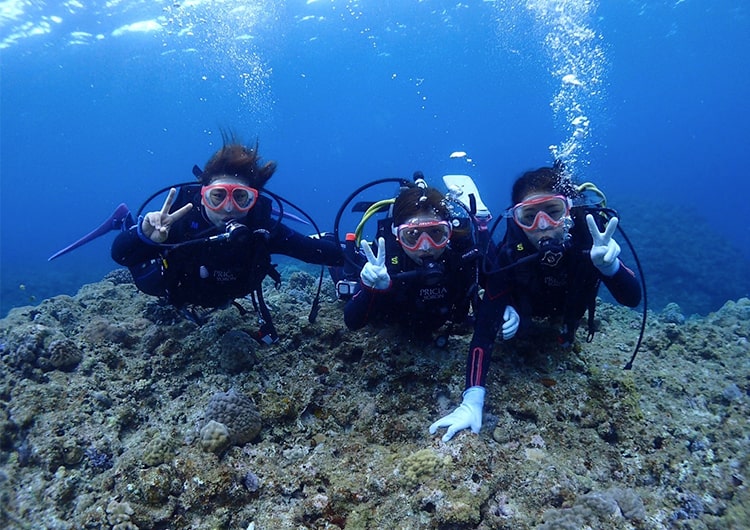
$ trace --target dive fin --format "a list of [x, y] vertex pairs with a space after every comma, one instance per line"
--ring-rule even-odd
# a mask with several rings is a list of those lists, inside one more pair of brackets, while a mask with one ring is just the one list
[[48, 260], [48, 262], [75, 249], [107, 233], [112, 230], [117, 230], [122, 228], [125, 221], [130, 214], [130, 211], [126, 204], [121, 203], [115, 210], [107, 220], [94, 230], [73, 243], [52, 255]]

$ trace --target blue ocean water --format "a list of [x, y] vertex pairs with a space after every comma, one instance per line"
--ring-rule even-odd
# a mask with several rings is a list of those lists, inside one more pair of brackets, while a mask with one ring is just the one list
[[[611, 206], [623, 205], [623, 222], [636, 246], [656, 301], [678, 301], [686, 312], [714, 311], [727, 299], [748, 296], [747, 264], [750, 259], [750, 182], [742, 170], [750, 133], [750, 11], [742, 3], [693, 0], [595, 2], [584, 0], [499, 0], [493, 1], [385, 0], [229, 1], [187, 2], [3, 2], [0, 11], [0, 313], [62, 293], [71, 294], [115, 267], [108, 254], [114, 232], [51, 263], [46, 258], [101, 223], [121, 201], [135, 209], [155, 189], [192, 179], [191, 166], [202, 165], [221, 144], [221, 130], [234, 130], [247, 142], [260, 141], [261, 155], [280, 164], [268, 188], [304, 208], [324, 230], [331, 229], [337, 209], [351, 191], [372, 179], [409, 176], [419, 169], [435, 184], [443, 173], [459, 170], [471, 173], [493, 213], [508, 207], [510, 183], [523, 171], [551, 163], [555, 154], [565, 159], [578, 179], [595, 181], [608, 195]], [[449, 159], [454, 151], [466, 151], [466, 158]]]

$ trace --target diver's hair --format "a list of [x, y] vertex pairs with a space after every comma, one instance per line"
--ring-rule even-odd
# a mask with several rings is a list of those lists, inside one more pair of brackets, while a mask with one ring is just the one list
[[254, 147], [243, 146], [233, 133], [226, 133], [222, 131], [223, 146], [208, 160], [200, 177], [202, 185], [209, 185], [211, 181], [219, 177], [226, 176], [234, 177], [251, 187], [258, 189], [262, 189], [275, 171], [277, 165], [274, 160], [261, 165], [261, 159], [258, 153], [258, 143], [257, 139]]
[[544, 193], [549, 192], [563, 195], [569, 198], [574, 198], [577, 194], [574, 184], [566, 173], [563, 163], [558, 160], [553, 167], [544, 167], [534, 170], [525, 173], [514, 182], [512, 189], [512, 202], [514, 205], [519, 203], [531, 193], [536, 192]]
[[437, 189], [430, 187], [424, 188], [416, 187], [412, 187], [404, 190], [399, 194], [394, 203], [393, 208], [393, 222], [395, 226], [402, 224], [406, 221], [422, 214], [430, 215], [434, 215], [443, 220], [449, 220], [451, 216], [450, 210], [446, 204], [442, 193]]

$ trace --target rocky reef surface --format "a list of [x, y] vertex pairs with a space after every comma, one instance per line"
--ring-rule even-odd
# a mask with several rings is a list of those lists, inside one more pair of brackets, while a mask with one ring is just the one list
[[258, 325], [249, 302], [244, 316], [234, 307], [212, 313], [201, 327], [181, 317], [174, 309], [138, 292], [121, 269], [71, 295], [56, 296], [37, 305], [13, 309], [0, 323], [0, 527], [44, 529], [444, 529], [746, 529], [750, 518], [748, 455], [750, 447], [750, 299], [731, 301], [705, 318], [685, 317], [674, 304], [649, 316], [642, 349], [632, 371], [623, 370], [638, 337], [640, 314], [601, 302], [597, 310], [598, 332], [590, 343], [583, 328], [572, 352], [557, 348], [553, 329], [540, 322], [534, 340], [497, 344], [489, 378], [483, 428], [477, 436], [465, 430], [446, 443], [427, 433], [430, 423], [453, 409], [460, 399], [470, 330], [455, 329], [444, 349], [389, 327], [347, 332], [330, 282], [325, 282], [320, 313], [312, 325], [307, 318], [317, 281], [314, 271], [285, 270], [283, 288], [266, 292], [282, 340], [262, 347], [252, 337]]

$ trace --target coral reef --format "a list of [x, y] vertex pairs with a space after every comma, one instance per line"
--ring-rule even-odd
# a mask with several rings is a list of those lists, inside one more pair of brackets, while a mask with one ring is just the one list
[[261, 419], [256, 407], [248, 398], [238, 393], [233, 388], [225, 393], [220, 392], [213, 395], [208, 404], [205, 414], [208, 424], [213, 426], [207, 431], [205, 425], [201, 433], [213, 431], [214, 435], [208, 433], [207, 437], [216, 437], [219, 431], [226, 430], [229, 443], [241, 445], [251, 441], [258, 435], [261, 429]]
[[200, 434], [200, 441], [201, 445], [205, 450], [216, 453], [222, 453], [231, 443], [231, 437], [228, 427], [222, 423], [210, 419], [201, 429]]
[[428, 425], [460, 402], [469, 332], [452, 333], [445, 349], [385, 327], [346, 331], [332, 284], [327, 280], [317, 322], [309, 323], [307, 312], [317, 286], [316, 270], [296, 268], [282, 273], [293, 280], [266, 294], [282, 340], [265, 348], [251, 340], [258, 321], [232, 308], [213, 312], [202, 327], [185, 320], [172, 308], [138, 292], [126, 274], [116, 272], [70, 296], [58, 296], [34, 306], [13, 309], [0, 326], [0, 528], [22, 528], [130, 530], [139, 528], [294, 529], [539, 529], [558, 528], [714, 530], [745, 527], [750, 518], [748, 476], [750, 440], [750, 299], [731, 301], [705, 317], [687, 316], [675, 305], [650, 314], [642, 349], [632, 371], [622, 370], [637, 340], [640, 314], [601, 301], [596, 312], [598, 332], [589, 344], [583, 328], [571, 352], [555, 345], [555, 330], [542, 323], [533, 339], [497, 344], [488, 380], [483, 429], [476, 435], [464, 430], [447, 443], [427, 432]]
[[621, 528], [627, 524], [629, 520], [637, 524], [645, 519], [646, 515], [643, 503], [639, 496], [633, 491], [628, 489], [624, 490], [616, 488], [605, 492], [590, 492], [576, 498], [571, 506], [563, 508], [548, 510], [542, 516], [544, 523], [538, 526], [537, 530], [576, 530], [587, 527], [596, 528], [614, 525]]
[[106, 506], [107, 521], [111, 526], [112, 530], [138, 530], [137, 526], [131, 522], [131, 517], [134, 513], [134, 511], [128, 502], [118, 502], [113, 500]]
[[159, 433], [144, 447], [143, 460], [148, 466], [158, 466], [158, 465], [169, 461], [174, 455], [174, 446], [172, 438], [164, 433]]

